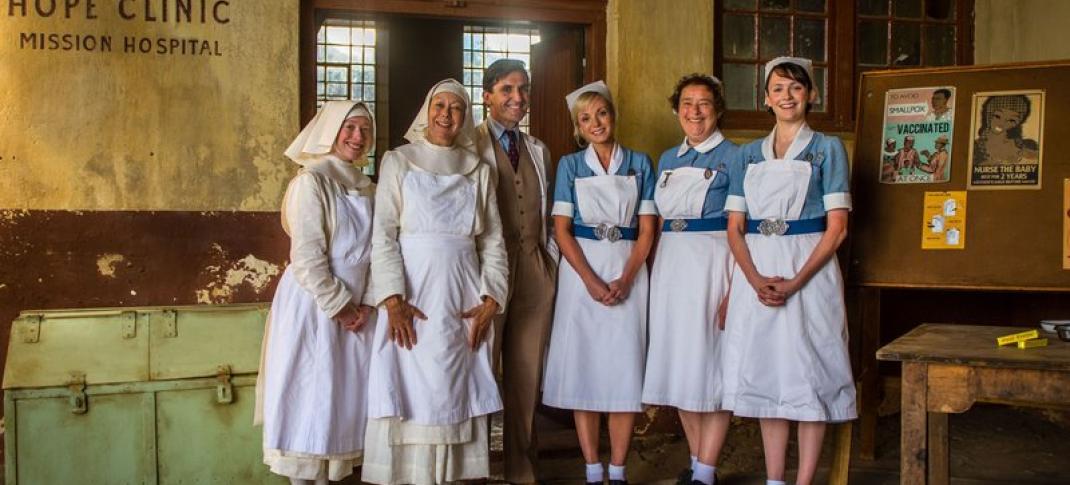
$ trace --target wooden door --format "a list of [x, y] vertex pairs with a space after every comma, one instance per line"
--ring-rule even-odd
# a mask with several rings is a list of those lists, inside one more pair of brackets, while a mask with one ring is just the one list
[[532, 59], [531, 128], [532, 134], [547, 144], [551, 153], [551, 168], [555, 174], [557, 162], [561, 157], [579, 149], [572, 136], [573, 130], [571, 120], [565, 104], [565, 96], [583, 84], [584, 38], [583, 26], [564, 24], [539, 25], [541, 41], [532, 47]]

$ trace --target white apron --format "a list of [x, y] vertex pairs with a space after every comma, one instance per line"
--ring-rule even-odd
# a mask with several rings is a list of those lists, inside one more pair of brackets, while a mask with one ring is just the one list
[[[676, 232], [665, 230], [661, 234], [651, 275], [649, 346], [643, 392], [643, 404], [667, 405], [694, 412], [709, 412], [722, 410], [721, 341], [717, 310], [728, 292], [733, 262], [724, 231], [698, 232]], [[663, 172], [656, 186], [655, 201], [663, 219], [701, 219], [707, 191], [712, 184], [728, 185], [725, 174], [714, 170], [708, 178], [706, 168], [683, 167]]]
[[461, 175], [436, 175], [428, 172], [408, 171], [402, 183], [402, 232], [399, 236], [409, 302], [428, 316], [427, 320], [414, 320], [417, 343], [408, 351], [387, 338], [388, 323], [386, 311], [381, 312], [374, 340], [369, 395], [368, 449], [365, 454], [362, 481], [385, 484], [405, 483], [432, 484], [489, 476], [487, 415], [503, 408], [492, 372], [489, 343], [494, 337], [490, 334], [475, 352], [467, 346], [471, 321], [460, 318], [461, 313], [480, 304], [480, 262], [472, 234], [476, 208], [476, 185]]
[[[289, 266], [279, 282], [271, 309], [264, 367], [263, 422], [263, 441], [266, 462], [278, 473], [311, 480], [317, 477], [300, 475], [322, 473], [296, 461], [278, 457], [342, 460], [358, 458], [363, 450], [367, 407], [367, 387], [374, 319], [355, 333], [344, 329], [316, 306], [314, 298], [300, 286]], [[337, 200], [336, 225], [330, 241], [328, 257], [332, 273], [345, 284], [357, 304], [364, 291], [370, 263], [371, 201], [370, 197], [348, 194]], [[329, 478], [336, 481], [349, 474], [351, 470], [339, 470], [332, 464]]]
[[[593, 300], [579, 276], [564, 258], [559, 265], [558, 288], [543, 388], [543, 403], [557, 408], [606, 412], [640, 412], [646, 342], [646, 321], [648, 282], [645, 264], [636, 276], [628, 298], [615, 306], [606, 306]], [[635, 176], [599, 175], [575, 180], [577, 206], [585, 225], [611, 224], [621, 227], [630, 227], [638, 201], [638, 190]], [[607, 284], [621, 276], [635, 242], [622, 239], [617, 241], [577, 238], [578, 243], [593, 271]]]
[[[724, 346], [725, 407], [741, 417], [782, 418], [797, 421], [843, 421], [856, 418], [854, 387], [848, 353], [843, 281], [834, 255], [801, 290], [789, 297], [783, 307], [768, 307], [759, 302], [750, 284], [736, 284], [730, 295]], [[812, 167], [808, 161], [779, 159], [749, 165], [743, 182], [749, 219], [780, 218], [790, 222], [799, 219], [807, 193]], [[822, 232], [786, 236], [747, 234], [746, 241], [757, 271], [764, 276], [792, 277], [802, 268], [822, 237]], [[733, 277], [740, 282], [747, 281], [737, 266]]]

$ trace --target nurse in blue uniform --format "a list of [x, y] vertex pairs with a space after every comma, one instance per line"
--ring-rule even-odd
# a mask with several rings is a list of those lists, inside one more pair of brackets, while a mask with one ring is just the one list
[[856, 417], [854, 385], [848, 355], [843, 283], [835, 254], [846, 235], [851, 199], [848, 190], [848, 160], [840, 139], [815, 132], [806, 124], [806, 115], [817, 96], [809, 59], [781, 57], [765, 65], [766, 103], [777, 122], [770, 135], [742, 147], [730, 174], [730, 188], [725, 208], [729, 213], [728, 240], [737, 263], [733, 278], [734, 286], [729, 299], [724, 346], [725, 407], [738, 416], [760, 418], [769, 484], [784, 484], [785, 458], [791, 422], [798, 422], [799, 463], [796, 484], [805, 485], [812, 483], [827, 423], [850, 420]]
[[598, 451], [600, 413], [608, 413], [611, 450], [609, 472], [610, 485], [626, 484], [624, 468], [635, 417], [642, 409], [641, 403], [646, 342], [646, 320], [648, 283], [645, 262], [655, 234], [654, 178], [649, 157], [620, 146], [615, 139], [615, 110], [609, 90], [600, 80], [572, 92], [566, 99], [574, 125], [574, 134], [587, 148], [562, 158], [558, 166], [552, 213], [556, 238], [564, 258], [559, 267], [558, 291], [545, 373], [543, 403], [549, 406], [573, 410], [579, 442], [587, 465], [587, 482], [602, 483], [604, 477]]
[[686, 136], [681, 144], [663, 152], [658, 165], [659, 175], [655, 187], [655, 202], [662, 221], [651, 277], [649, 346], [643, 393], [644, 404], [676, 406], [687, 438], [691, 456], [691, 469], [682, 476], [687, 483], [713, 484], [715, 468], [730, 421], [730, 413], [724, 411], [722, 400], [721, 345], [723, 320], [733, 262], [725, 233], [726, 221], [723, 210], [729, 186], [728, 167], [739, 148], [725, 139], [718, 127], [718, 122], [725, 110], [725, 99], [720, 81], [708, 75], [690, 74], [678, 82], [670, 101]]

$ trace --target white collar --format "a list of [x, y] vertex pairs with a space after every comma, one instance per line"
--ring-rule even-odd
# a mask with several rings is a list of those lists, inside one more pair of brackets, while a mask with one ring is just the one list
[[[801, 153], [809, 144], [813, 138], [814, 132], [805, 122], [799, 129], [795, 136], [786, 153], [779, 159], [790, 160], [796, 160]], [[775, 143], [776, 131], [775, 126], [772, 132], [762, 141], [762, 152], [765, 160], [772, 160], [777, 159], [774, 153], [773, 144]]]
[[589, 144], [584, 154], [584, 160], [588, 167], [597, 175], [615, 175], [619, 169], [623, 162], [623, 154], [619, 144], [614, 144], [611, 154], [611, 158], [610, 165], [608, 170], [604, 170], [592, 145]]
[[702, 155], [712, 150], [724, 141], [724, 137], [720, 130], [716, 129], [708, 138], [694, 147], [690, 146], [686, 137], [680, 146], [677, 151], [677, 157], [683, 156], [689, 149], [693, 148]]
[[371, 181], [369, 177], [361, 172], [361, 170], [351, 163], [340, 159], [333, 154], [328, 154], [311, 159], [305, 160], [304, 170], [316, 172], [320, 173], [344, 186], [348, 190], [360, 190], [370, 185]]

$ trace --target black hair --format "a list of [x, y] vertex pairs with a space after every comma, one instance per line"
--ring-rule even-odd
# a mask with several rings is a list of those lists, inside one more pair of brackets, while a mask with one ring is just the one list
[[939, 94], [943, 94], [945, 98], [945, 99], [949, 100], [951, 97], [951, 91], [945, 88], [941, 88], [939, 89], [934, 90], [933, 95]]
[[530, 80], [524, 61], [514, 59], [505, 58], [499, 59], [490, 64], [484, 71], [482, 86], [485, 92], [492, 92], [495, 85], [500, 79], [514, 72], [520, 72], [524, 73], [526, 79]]
[[[765, 91], [768, 95], [768, 84], [773, 72], [779, 76], [791, 79], [801, 84], [806, 88], [808, 96], [814, 88], [813, 82], [807, 70], [798, 64], [791, 62], [785, 62], [775, 66], [770, 74], [766, 79]], [[807, 97], [805, 113], [808, 114], [811, 110], [812, 104]], [[774, 114], [772, 107], [767, 107], [768, 113]]]

